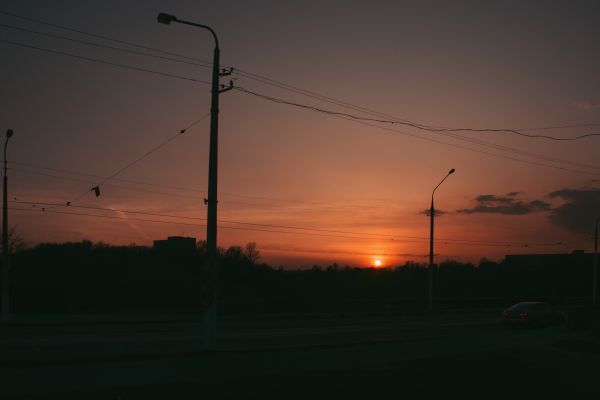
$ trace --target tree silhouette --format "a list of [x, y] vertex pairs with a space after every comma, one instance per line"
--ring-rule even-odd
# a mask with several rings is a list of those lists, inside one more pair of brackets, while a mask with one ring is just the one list
[[253, 265], [259, 260], [261, 256], [260, 252], [257, 248], [257, 244], [254, 242], [250, 242], [246, 244], [244, 251], [244, 255], [248, 262]]

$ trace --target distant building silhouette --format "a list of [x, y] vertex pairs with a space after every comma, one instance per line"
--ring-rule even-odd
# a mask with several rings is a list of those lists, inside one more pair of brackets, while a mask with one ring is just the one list
[[539, 299], [557, 304], [572, 304], [586, 302], [591, 299], [593, 274], [593, 254], [578, 250], [570, 253], [558, 254], [533, 254], [507, 255], [503, 263], [506, 273], [505, 277], [506, 295], [515, 298]]
[[196, 239], [192, 237], [170, 236], [165, 240], [155, 240], [153, 243], [153, 248], [155, 251], [170, 252], [194, 252], [196, 249]]
[[586, 253], [582, 250], [576, 250], [570, 253], [556, 254], [530, 254], [508, 255], [505, 256], [505, 263], [518, 267], [529, 269], [533, 269], [549, 267], [570, 268], [587, 268], [592, 266], [593, 257], [593, 253]]

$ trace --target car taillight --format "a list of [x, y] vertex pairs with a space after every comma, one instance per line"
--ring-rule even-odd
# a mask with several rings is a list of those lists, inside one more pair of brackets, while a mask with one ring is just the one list
[[528, 312], [520, 312], [519, 315], [519, 317], [526, 317], [528, 316]]

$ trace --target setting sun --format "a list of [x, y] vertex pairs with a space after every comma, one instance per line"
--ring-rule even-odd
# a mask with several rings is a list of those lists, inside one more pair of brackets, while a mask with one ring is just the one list
[[382, 265], [382, 261], [379, 259], [375, 259], [374, 262], [374, 266], [377, 267], [378, 267]]

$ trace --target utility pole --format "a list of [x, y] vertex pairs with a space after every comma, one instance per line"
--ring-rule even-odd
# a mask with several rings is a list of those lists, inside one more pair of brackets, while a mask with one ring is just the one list
[[212, 85], [211, 96], [211, 110], [209, 156], [208, 197], [205, 201], [207, 205], [207, 227], [206, 236], [207, 246], [206, 265], [209, 275], [208, 287], [211, 292], [210, 304], [204, 309], [203, 345], [205, 350], [216, 350], [217, 320], [217, 183], [218, 151], [218, 128], [219, 94], [233, 88], [232, 82], [227, 88], [219, 84], [220, 76], [230, 75], [232, 70], [220, 71], [220, 50], [217, 35], [213, 29], [205, 25], [178, 19], [176, 16], [164, 13], [160, 13], [156, 18], [159, 23], [168, 24], [175, 22], [201, 28], [207, 30], [212, 34], [215, 45], [213, 53]]
[[428, 310], [432, 312], [433, 304], [433, 276], [434, 254], [434, 217], [435, 213], [434, 204], [433, 194], [432, 193], [430, 212], [430, 251], [429, 256], [428, 279]]
[[595, 305], [597, 304], [597, 282], [598, 278], [597, 274], [598, 244], [598, 226], [600, 221], [600, 217], [595, 220], [595, 244], [594, 248], [593, 269], [593, 295], [592, 304]]
[[8, 129], [6, 132], [6, 139], [4, 147], [4, 164], [3, 187], [3, 242], [2, 275], [1, 322], [8, 322], [10, 318], [10, 308], [9, 303], [10, 299], [9, 288], [9, 267], [10, 263], [9, 252], [8, 227], [7, 193], [8, 184], [7, 183], [7, 148], [8, 142], [14, 133], [12, 129]]

